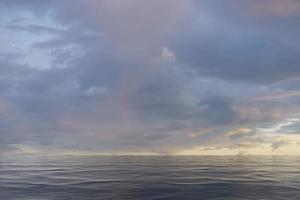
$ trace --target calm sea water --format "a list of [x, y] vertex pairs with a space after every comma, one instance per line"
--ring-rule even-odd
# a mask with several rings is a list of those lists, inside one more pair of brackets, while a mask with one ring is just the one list
[[0, 158], [0, 200], [99, 200], [103, 199], [128, 200], [176, 199], [180, 200], [223, 199], [237, 200], [242, 199], [300, 199], [300, 157], [266, 157], [246, 156], [242, 157], [186, 156], [123, 156], [119, 157], [75, 157], [41, 158], [26, 157], [20, 158]]

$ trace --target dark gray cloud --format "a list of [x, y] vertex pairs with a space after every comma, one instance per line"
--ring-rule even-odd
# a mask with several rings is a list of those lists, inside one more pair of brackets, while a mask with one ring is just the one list
[[[299, 5], [298, 1], [288, 1], [284, 2], [263, 0], [263, 4], [261, 1], [250, 1], [236, 2], [238, 1], [214, 2], [200, 1], [198, 6], [199, 12], [192, 17], [198, 19], [189, 21], [174, 39], [174, 48], [179, 60], [196, 68], [200, 73], [227, 79], [235, 79], [243, 81], [266, 82], [272, 82], [299, 76], [299, 40], [297, 36], [299, 32], [299, 8], [289, 14], [289, 10], [294, 4]], [[284, 12], [287, 12], [285, 16]]]

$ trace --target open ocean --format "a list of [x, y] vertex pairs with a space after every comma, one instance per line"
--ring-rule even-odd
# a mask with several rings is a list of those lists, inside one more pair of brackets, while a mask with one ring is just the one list
[[156, 199], [201, 200], [213, 199], [222, 200], [227, 199], [231, 200], [256, 199], [281, 199], [296, 200], [300, 199], [300, 157], [293, 157], [279, 156], [273, 157], [259, 156], [136, 156], [101, 156], [97, 157], [75, 157], [39, 158], [35, 157], [9, 158], [0, 158], [0, 200], [100, 200], [104, 199], [111, 200], [152, 200]]

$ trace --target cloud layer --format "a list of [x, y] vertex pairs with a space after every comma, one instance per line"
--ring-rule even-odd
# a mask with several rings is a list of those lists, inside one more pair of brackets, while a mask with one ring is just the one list
[[56, 152], [68, 152], [129, 153], [158, 153], [199, 154], [214, 153], [235, 154], [239, 153], [266, 154], [294, 154], [300, 145], [298, 136], [299, 132], [300, 76], [299, 58], [300, 48], [299, 34], [300, 2], [295, 0], [280, 1], [274, 0], [216, 1], [200, 0], [176, 1], [172, 0], [156, 1], [124, 0], [74, 0], [58, 1], [18, 0], [12, 1], [0, 0], [0, 7], [0, 63], [0, 148], [5, 152]]

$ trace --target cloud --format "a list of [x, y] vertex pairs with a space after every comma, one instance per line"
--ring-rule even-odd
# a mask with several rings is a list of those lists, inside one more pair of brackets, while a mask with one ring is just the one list
[[[296, 121], [284, 126], [285, 119], [298, 119], [299, 107], [298, 95], [299, 57], [297, 20], [298, 16], [297, 1], [241, 1], [232, 0], [224, 2], [202, 1], [179, 1], [101, 0], [48, 1], [26, 0], [7, 1], [2, 0], [0, 19], [1, 25], [0, 40], [3, 45], [0, 49], [0, 112], [2, 116], [0, 126], [1, 148], [23, 152], [45, 152], [60, 148], [64, 152], [76, 149], [84, 153], [119, 152], [186, 153], [216, 153], [233, 154], [265, 151], [270, 154], [272, 147], [277, 147], [284, 138], [267, 142], [271, 129], [282, 132], [281, 135], [297, 135], [299, 128]], [[276, 153], [287, 146], [295, 144], [290, 142], [277, 148]]]
[[284, 18], [298, 16], [300, 15], [300, 4], [298, 1], [294, 0], [281, 1], [279, 0], [265, 0], [261, 1], [257, 1], [254, 3], [250, 4], [249, 12], [249, 16], [250, 15], [263, 18], [264, 17], [280, 17]]
[[226, 134], [225, 132], [225, 136], [235, 139], [233, 138], [237, 138], [249, 135], [250, 134], [253, 132], [252, 129], [246, 128], [239, 128], [239, 129], [227, 132]]
[[7, 29], [13, 31], [22, 31], [31, 33], [36, 34], [48, 34], [55, 35], [63, 33], [63, 30], [60, 30], [56, 28], [49, 27], [38, 25], [29, 25], [25, 26], [12, 24], [6, 26]]
[[228, 98], [224, 98], [217, 96], [212, 96], [207, 98], [201, 103], [201, 104], [205, 106], [205, 110], [203, 114], [207, 120], [214, 123], [219, 124], [229, 123], [233, 121], [235, 117], [235, 113], [231, 106], [230, 100], [226, 99]]
[[273, 82], [285, 79], [299, 76], [298, 64], [299, 60], [297, 56], [299, 52], [297, 34], [300, 30], [297, 25], [295, 19], [299, 18], [299, 14], [288, 20], [277, 17], [269, 13], [270, 17], [264, 17], [258, 18], [246, 16], [254, 13], [248, 9], [255, 10], [260, 13], [268, 13], [268, 10], [273, 10], [278, 7], [283, 9], [292, 7], [296, 1], [246, 1], [240, 2], [234, 0], [216, 4], [215, 2], [199, 1], [197, 9], [193, 17], [177, 35], [174, 40], [171, 47], [177, 56], [177, 61], [182, 62], [195, 68], [203, 75], [212, 76], [217, 76], [223, 79], [231, 80], [233, 79], [260, 83]]
[[299, 123], [299, 119], [287, 119], [275, 125], [267, 128], [257, 128], [257, 130], [261, 132], [272, 133], [285, 132], [285, 130], [294, 125]]
[[174, 63], [176, 61], [176, 57], [173, 52], [170, 51], [169, 48], [165, 47], [163, 49], [162, 47], [161, 56], [162, 61], [169, 63]]
[[259, 96], [254, 100], [270, 101], [275, 100], [279, 100], [287, 98], [298, 97], [300, 96], [300, 91], [296, 90], [294, 91], [290, 90], [288, 91], [284, 91], [278, 92], [274, 94], [269, 94], [261, 96]]

